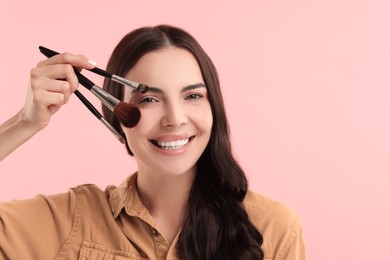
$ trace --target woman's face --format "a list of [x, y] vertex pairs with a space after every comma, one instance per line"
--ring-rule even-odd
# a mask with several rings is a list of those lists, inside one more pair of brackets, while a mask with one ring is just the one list
[[137, 82], [146, 83], [149, 87], [149, 91], [143, 94], [125, 90], [125, 102], [129, 102], [138, 106], [141, 112], [141, 118], [136, 127], [130, 129], [122, 127], [126, 135], [128, 144], [137, 160], [139, 171], [146, 171], [158, 173], [178, 175], [190, 172], [195, 174], [196, 168], [196, 163], [207, 145], [210, 137], [213, 121], [211, 108], [207, 96], [207, 92], [198, 63], [191, 53], [183, 49], [174, 47], [168, 47], [145, 54], [127, 74], [126, 78]]

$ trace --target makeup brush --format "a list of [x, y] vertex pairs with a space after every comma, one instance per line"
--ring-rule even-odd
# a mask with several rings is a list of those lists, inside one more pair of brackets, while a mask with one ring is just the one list
[[[130, 128], [136, 126], [140, 119], [141, 115], [140, 110], [135, 106], [121, 101], [110, 94], [101, 88], [94, 84], [94, 83], [84, 76], [78, 71], [75, 68], [74, 71], [78, 79], [80, 84], [87, 88], [89, 90], [108, 108], [114, 113], [117, 118], [125, 127]], [[57, 55], [52, 53], [42, 52], [47, 58]]]
[[[114, 81], [122, 84], [126, 86], [132, 87], [135, 91], [139, 92], [144, 93], [148, 90], [148, 86], [145, 84], [134, 82], [114, 74], [108, 72], [101, 69], [97, 67], [96, 67], [92, 69], [86, 69], [88, 70], [102, 76], [110, 79]], [[41, 46], [39, 46], [39, 50], [44, 54], [49, 57], [59, 54], [59, 53], [45, 47]]]
[[135, 126], [139, 122], [141, 115], [140, 110], [135, 106], [121, 101], [110, 94], [101, 88], [96, 85], [91, 81], [80, 73], [79, 71], [75, 70], [75, 73], [78, 78], [80, 84], [88, 89], [108, 108], [113, 111], [115, 115], [122, 124], [126, 127], [131, 128]]
[[85, 106], [89, 109], [91, 113], [105, 125], [116, 137], [121, 143], [125, 143], [125, 141], [122, 136], [118, 133], [112, 125], [108, 123], [105, 119], [100, 113], [78, 90], [77, 89], [74, 93]]

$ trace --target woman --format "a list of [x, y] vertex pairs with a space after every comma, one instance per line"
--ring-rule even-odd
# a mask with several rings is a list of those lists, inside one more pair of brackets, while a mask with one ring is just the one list
[[[109, 186], [104, 192], [92, 185], [77, 186], [68, 193], [54, 196], [40, 196], [27, 201], [4, 203], [0, 205], [0, 251], [3, 258], [18, 259], [266, 259], [305, 259], [304, 243], [299, 219], [295, 212], [285, 205], [248, 190], [246, 177], [232, 155], [226, 117], [216, 70], [211, 60], [192, 36], [178, 28], [163, 25], [138, 29], [126, 35], [116, 47], [109, 61], [107, 70], [116, 74], [150, 86], [149, 91], [145, 93], [132, 92], [106, 80], [103, 87], [120, 99], [138, 106], [142, 116], [138, 125], [130, 129], [122, 126], [111, 112], [103, 108], [104, 115], [125, 138], [128, 152], [135, 157], [139, 170], [118, 187]], [[22, 111], [1, 126], [0, 137], [4, 157], [48, 124], [51, 116], [68, 100], [78, 83], [72, 67], [92, 68], [94, 63], [81, 56], [62, 54], [41, 62], [31, 72], [31, 86], [26, 104]]]

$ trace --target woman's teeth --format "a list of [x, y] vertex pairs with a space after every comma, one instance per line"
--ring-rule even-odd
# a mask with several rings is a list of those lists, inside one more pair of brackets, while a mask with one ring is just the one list
[[180, 149], [184, 146], [189, 142], [189, 138], [180, 140], [172, 141], [158, 141], [156, 142], [159, 147], [166, 150], [173, 150]]

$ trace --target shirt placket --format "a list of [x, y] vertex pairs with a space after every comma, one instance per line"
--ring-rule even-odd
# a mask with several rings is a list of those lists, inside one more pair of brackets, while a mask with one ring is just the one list
[[152, 227], [151, 228], [151, 233], [153, 237], [154, 245], [157, 258], [158, 259], [166, 259], [168, 250], [169, 249], [167, 244], [164, 238], [158, 230]]

